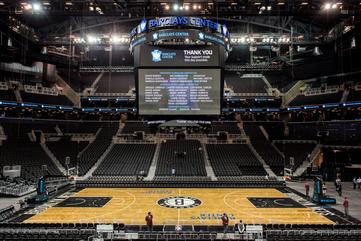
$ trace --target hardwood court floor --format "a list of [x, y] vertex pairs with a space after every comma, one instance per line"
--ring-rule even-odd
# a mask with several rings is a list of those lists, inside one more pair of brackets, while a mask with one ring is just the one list
[[[155, 225], [171, 224], [220, 225], [219, 215], [225, 212], [230, 216], [230, 225], [232, 225], [241, 219], [246, 223], [313, 224], [333, 224], [333, 222], [309, 208], [303, 207], [291, 207], [286, 204], [282, 207], [283, 199], [288, 197], [283, 193], [275, 189], [254, 189], [250, 188], [238, 189], [223, 189], [207, 188], [203, 189], [191, 188], [86, 188], [77, 193], [70, 199], [63, 203], [64, 207], [52, 207], [36, 215], [25, 221], [27, 223], [69, 223], [73, 222], [82, 223], [88, 223], [95, 222], [106, 223], [121, 222], [127, 224], [144, 224], [145, 215], [149, 211], [153, 212]], [[265, 202], [262, 198], [266, 199], [275, 198], [274, 204], [280, 203], [281, 207], [263, 207]], [[257, 207], [248, 198], [259, 198], [261, 207]], [[175, 208], [173, 207], [179, 205], [188, 208]], [[174, 199], [166, 199], [170, 197], [179, 197]], [[95, 197], [99, 197], [99, 203]], [[77, 207], [80, 205], [86, 205], [82, 207]]]

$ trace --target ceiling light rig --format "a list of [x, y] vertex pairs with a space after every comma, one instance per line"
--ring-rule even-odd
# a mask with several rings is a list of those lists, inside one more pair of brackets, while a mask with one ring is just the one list
[[342, 2], [327, 2], [321, 7], [325, 10], [330, 11], [338, 9], [342, 9]]
[[202, 9], [202, 5], [198, 4], [195, 4], [185, 3], [182, 5], [181, 5], [177, 3], [173, 3], [175, 4], [171, 5], [167, 3], [161, 3], [161, 4], [164, 8], [164, 10], [169, 11], [171, 10], [176, 11], [187, 11], [194, 10], [192, 11], [200, 10]]

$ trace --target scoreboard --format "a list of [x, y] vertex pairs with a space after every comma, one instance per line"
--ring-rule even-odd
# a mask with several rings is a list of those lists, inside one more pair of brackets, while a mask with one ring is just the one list
[[224, 58], [220, 52], [221, 47], [216, 45], [188, 46], [183, 45], [179, 46], [157, 46], [143, 44], [134, 49], [134, 55], [137, 78], [138, 114], [143, 115], [219, 115], [221, 111], [222, 87], [222, 69]]
[[216, 67], [223, 66], [225, 57], [220, 52], [220, 46], [195, 46], [197, 47], [187, 46], [187, 49], [183, 46], [168, 46], [170, 47], [158, 46], [143, 45], [134, 50], [135, 67], [157, 67], [155, 68], [164, 67]]
[[140, 115], [219, 115], [221, 108], [221, 69], [179, 69], [167, 69], [138, 69], [138, 109]]

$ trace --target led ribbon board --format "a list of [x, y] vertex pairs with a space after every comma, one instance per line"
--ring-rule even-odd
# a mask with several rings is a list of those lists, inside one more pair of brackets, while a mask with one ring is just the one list
[[229, 34], [227, 26], [210, 20], [194, 17], [183, 17], [167, 17], [148, 20], [143, 19], [140, 24], [131, 31], [130, 36], [131, 40], [130, 47], [130, 51], [133, 52], [134, 47], [146, 43], [151, 43], [157, 41], [171, 39], [180, 39], [207, 42], [223, 46], [226, 51], [230, 51], [229, 40]]
[[225, 50], [229, 51], [230, 49], [228, 39], [218, 34], [214, 33], [191, 29], [178, 30], [174, 29], [169, 29], [165, 30], [160, 30], [152, 32], [144, 33], [133, 37], [130, 44], [130, 49], [132, 53], [134, 48], [135, 47], [142, 44], [149, 43], [161, 40], [177, 39], [200, 40], [198, 41], [209, 42], [218, 45], [223, 46]]

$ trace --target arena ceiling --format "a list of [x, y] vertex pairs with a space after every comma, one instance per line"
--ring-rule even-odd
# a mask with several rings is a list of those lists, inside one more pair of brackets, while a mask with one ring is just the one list
[[[176, 1], [146, 0], [142, 1], [138, 0], [23, 0], [19, 1], [9, 0], [0, 0], [0, 30], [11, 37], [10, 31], [20, 33], [17, 29], [20, 24], [26, 27], [31, 34], [27, 33], [21, 35], [35, 43], [36, 46], [67, 45], [71, 36], [84, 36], [95, 33], [105, 34], [110, 33], [126, 34], [144, 18], [150, 18], [166, 16], [201, 16], [227, 24], [231, 34], [241, 34], [268, 33], [287, 34], [291, 33], [303, 36], [305, 40], [315, 40], [334, 39], [342, 35], [346, 29], [360, 22], [361, 8], [361, 0], [338, 1], [334, 0], [228, 0], [219, 1], [203, 0]], [[10, 28], [9, 32], [4, 31], [6, 26]], [[14, 25], [9, 25], [10, 21]]]
[[67, 29], [82, 30], [100, 26], [112, 25], [118, 28], [125, 27], [125, 31], [130, 29], [126, 22], [136, 22], [143, 18], [174, 15], [188, 15], [219, 19], [219, 21], [229, 21], [237, 26], [244, 23], [271, 28], [286, 28], [290, 23], [296, 28], [314, 28], [310, 31], [320, 31], [330, 30], [334, 25], [347, 18], [361, 15], [361, 0], [336, 1], [332, 0], [327, 1], [323, 0], [223, 0], [219, 1], [203, 0], [191, 1], [131, 0], [23, 0], [19, 1], [9, 0], [0, 0], [0, 16], [13, 16], [20, 19], [40, 33], [47, 35], [62, 32], [68, 33]]

